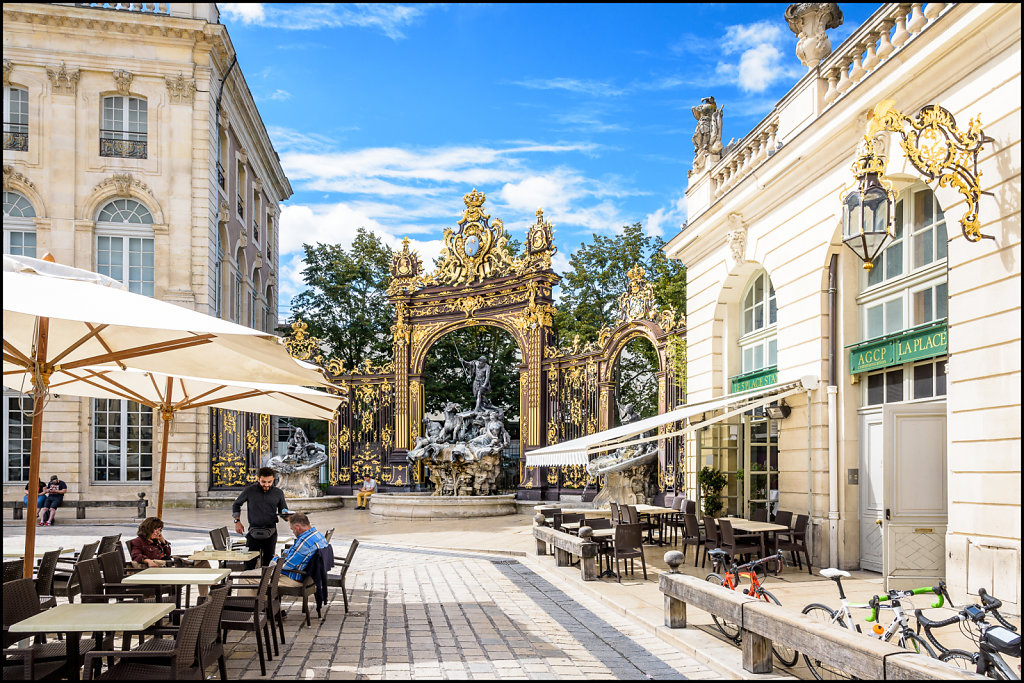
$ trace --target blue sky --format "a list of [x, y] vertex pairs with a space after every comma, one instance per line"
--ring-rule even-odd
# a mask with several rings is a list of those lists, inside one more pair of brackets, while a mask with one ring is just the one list
[[[241, 66], [295, 193], [282, 207], [280, 295], [284, 320], [291, 297], [301, 290], [301, 243], [319, 241], [349, 244], [357, 228], [365, 225], [395, 248], [408, 235], [428, 265], [439, 250], [444, 227], [453, 227], [461, 214], [463, 194], [475, 188], [486, 193], [488, 212], [521, 240], [538, 206], [556, 226], [556, 269], [564, 270], [569, 255], [594, 233], [609, 234], [639, 220], [650, 233], [669, 239], [687, 217], [683, 193], [692, 158], [693, 106], [710, 94], [725, 108], [723, 141], [744, 137], [805, 72], [795, 55], [796, 37], [782, 19], [786, 4], [340, 5], [220, 3], [221, 19], [228, 27]], [[835, 48], [878, 6], [843, 3], [845, 24], [829, 33]]]

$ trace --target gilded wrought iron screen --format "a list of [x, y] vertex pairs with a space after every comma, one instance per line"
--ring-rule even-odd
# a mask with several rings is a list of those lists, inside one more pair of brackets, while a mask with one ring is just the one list
[[211, 409], [211, 446], [210, 489], [238, 488], [256, 481], [256, 472], [261, 465], [262, 457], [271, 451], [271, 417], [267, 415], [220, 409]]

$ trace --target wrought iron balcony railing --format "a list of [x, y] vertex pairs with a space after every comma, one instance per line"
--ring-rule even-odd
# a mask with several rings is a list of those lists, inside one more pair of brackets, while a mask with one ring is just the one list
[[133, 134], [137, 139], [125, 139], [125, 133], [118, 131], [103, 131], [100, 136], [100, 157], [113, 157], [143, 159], [147, 159], [147, 141], [144, 134]]
[[28, 131], [27, 126], [12, 124], [5, 124], [3, 134], [3, 149], [15, 151], [28, 151]]
[[[237, 205], [236, 203], [238, 218], [244, 221], [244, 205], [241, 195], [238, 195], [237, 198]], [[244, 227], [244, 222], [243, 223], [243, 229]]]
[[260, 238], [260, 227], [258, 222], [254, 218], [252, 226], [253, 238], [255, 242], [259, 242]]
[[217, 162], [216, 166], [218, 183], [221, 189], [225, 189], [225, 185], [226, 181], [223, 167], [220, 162]]

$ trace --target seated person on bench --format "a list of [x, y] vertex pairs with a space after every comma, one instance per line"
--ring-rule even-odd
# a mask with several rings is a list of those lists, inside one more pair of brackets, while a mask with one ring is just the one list
[[[294, 513], [289, 520], [289, 525], [294, 538], [292, 546], [279, 557], [271, 561], [284, 561], [281, 573], [279, 586], [298, 587], [303, 584], [303, 572], [307, 569], [314, 550], [328, 546], [326, 539], [315, 527], [311, 526], [308, 516], [302, 513]], [[236, 583], [259, 585], [262, 573], [262, 568], [240, 573]], [[240, 589], [238, 595], [252, 595], [256, 592], [251, 589]]]
[[[39, 513], [39, 526], [52, 526], [56, 510], [63, 503], [64, 496], [67, 492], [67, 485], [56, 475], [52, 475], [46, 489], [46, 498], [41, 507]], [[46, 512], [49, 512], [49, 518], [46, 520]]]

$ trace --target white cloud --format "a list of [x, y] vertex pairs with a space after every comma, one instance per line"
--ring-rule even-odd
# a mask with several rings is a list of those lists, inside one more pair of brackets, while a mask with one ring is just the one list
[[680, 193], [670, 205], [660, 207], [654, 212], [647, 215], [643, 222], [646, 231], [649, 235], [665, 238], [666, 234], [671, 236], [678, 232], [687, 215], [685, 194]]
[[242, 23], [289, 30], [313, 30], [327, 28], [355, 27], [376, 29], [395, 40], [405, 37], [403, 30], [424, 12], [424, 7], [393, 4], [290, 4], [278, 8], [261, 3], [223, 3], [219, 5], [224, 19], [239, 21]]
[[267, 99], [278, 101], [284, 101], [289, 99], [292, 97], [291, 93], [282, 89], [276, 89]]
[[761, 21], [750, 24], [728, 26], [721, 42], [721, 51], [727, 55], [740, 55], [736, 62], [722, 61], [717, 64], [715, 71], [720, 77], [734, 82], [743, 92], [754, 93], [763, 92], [777, 81], [786, 78], [799, 78], [803, 72], [786, 63], [781, 49], [789, 36], [777, 22]]
[[514, 82], [514, 84], [530, 89], [547, 90], [560, 90], [593, 96], [612, 97], [626, 94], [626, 90], [615, 86], [607, 82], [588, 79], [581, 79], [562, 77], [545, 79], [530, 79]]

